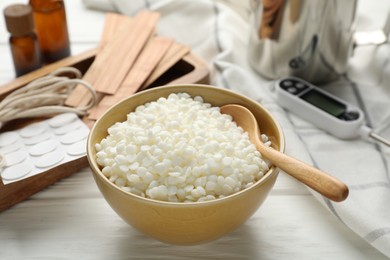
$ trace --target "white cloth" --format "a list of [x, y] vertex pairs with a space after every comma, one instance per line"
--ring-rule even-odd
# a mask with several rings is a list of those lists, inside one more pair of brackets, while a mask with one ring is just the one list
[[[341, 140], [329, 135], [294, 115], [284, 110], [276, 104], [269, 87], [272, 82], [265, 80], [255, 73], [248, 63], [247, 53], [250, 25], [248, 17], [250, 13], [249, 1], [237, 1], [221, 0], [217, 1], [205, 0], [189, 1], [157, 0], [141, 1], [113, 0], [109, 1], [95, 0], [84, 0], [85, 6], [103, 11], [115, 11], [132, 16], [143, 8], [160, 12], [162, 16], [158, 24], [158, 34], [173, 37], [177, 41], [191, 47], [193, 52], [207, 62], [211, 75], [210, 84], [227, 88], [248, 96], [262, 104], [274, 114], [283, 128], [286, 140], [286, 153], [333, 174], [349, 186], [350, 194], [345, 202], [334, 203], [313, 192], [316, 198], [342, 222], [387, 256], [390, 257], [390, 148], [363, 140]], [[390, 139], [390, 54], [390, 43], [377, 47], [361, 47], [357, 48], [350, 62], [349, 76], [356, 84], [343, 80], [327, 85], [326, 89], [347, 100], [360, 106], [366, 113], [367, 123], [380, 134]]]

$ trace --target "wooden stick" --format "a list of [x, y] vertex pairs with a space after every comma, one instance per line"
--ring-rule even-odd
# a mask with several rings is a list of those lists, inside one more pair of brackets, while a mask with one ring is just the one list
[[111, 48], [104, 48], [101, 55], [103, 56], [105, 61], [104, 66], [104, 71], [98, 75], [93, 85], [98, 92], [109, 94], [114, 94], [119, 88], [121, 84], [142, 50], [153, 31], [159, 17], [159, 13], [142, 11], [134, 18], [134, 23], [131, 31], [129, 31], [120, 35], [116, 34], [116, 38], [112, 40]]
[[[122, 15], [112, 13], [106, 14], [106, 17], [103, 32], [100, 40], [99, 47], [99, 51], [95, 58], [93, 63], [85, 74], [84, 73], [83, 79], [93, 85], [95, 82], [99, 74], [101, 74], [104, 70], [104, 64], [107, 58], [101, 54], [103, 49], [106, 47], [111, 50], [110, 43], [113, 44], [110, 40], [116, 37], [116, 35], [122, 35], [132, 28], [133, 23], [132, 18]], [[84, 86], [78, 85], [74, 89], [65, 102], [66, 105], [75, 107], [80, 106], [84, 99], [88, 99], [88, 103], [90, 99], [88, 92]]]
[[148, 78], [142, 85], [140, 89], [140, 90], [144, 90], [145, 89], [149, 86], [162, 75], [167, 71], [175, 64], [179, 61], [186, 55], [190, 52], [190, 49], [186, 46], [182, 45], [178, 43], [174, 42], [170, 47], [157, 66], [157, 67]]
[[[134, 19], [128, 16], [115, 13], [107, 13], [106, 16], [104, 26], [100, 40], [99, 45], [101, 48], [105, 46], [107, 42], [109, 42], [115, 35], [118, 31], [119, 28], [124, 24], [130, 23], [128, 22]], [[131, 27], [124, 29], [126, 30], [130, 28], [132, 28]]]
[[124, 98], [133, 94], [137, 92], [138, 90], [156, 67], [157, 65], [173, 43], [172, 39], [164, 37], [153, 37], [148, 43], [136, 61], [133, 67], [124, 80], [121, 86], [114, 95], [108, 95], [103, 98], [99, 103], [99, 104], [90, 110], [89, 119], [95, 120], [99, 118], [107, 109]]

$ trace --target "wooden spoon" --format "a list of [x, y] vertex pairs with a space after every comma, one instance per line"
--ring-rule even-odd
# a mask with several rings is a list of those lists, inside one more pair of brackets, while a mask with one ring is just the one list
[[229, 104], [221, 107], [221, 113], [227, 114], [231, 115], [234, 121], [247, 132], [252, 143], [256, 145], [257, 150], [261, 153], [263, 157], [267, 159], [274, 165], [306, 185], [329, 199], [337, 202], [345, 200], [347, 198], [349, 191], [347, 186], [334, 177], [326, 173], [303, 162], [265, 145], [261, 140], [259, 127], [256, 119], [249, 109], [243, 106], [235, 104]]

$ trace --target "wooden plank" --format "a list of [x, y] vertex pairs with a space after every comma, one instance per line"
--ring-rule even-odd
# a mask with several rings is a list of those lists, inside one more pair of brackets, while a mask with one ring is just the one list
[[79, 158], [57, 166], [53, 168], [41, 173], [22, 180], [5, 185], [3, 183], [0, 178], [0, 212], [1, 212], [18, 203], [25, 200], [29, 197], [38, 192], [46, 188], [54, 183], [75, 173], [88, 166], [88, 161], [86, 156], [84, 156]]
[[141, 11], [134, 19], [134, 23], [131, 31], [119, 35], [116, 34], [112, 42], [111, 48], [104, 48], [102, 51], [101, 56], [103, 56], [105, 61], [104, 66], [104, 71], [96, 76], [94, 87], [97, 91], [102, 93], [113, 94], [117, 91], [136, 60], [140, 52], [141, 52], [150, 36], [154, 31], [155, 26], [159, 17], [159, 14], [155, 12]]
[[[104, 65], [107, 61], [107, 53], [116, 49], [110, 45], [118, 44], [112, 39], [116, 39], [117, 36], [121, 36], [132, 30], [133, 20], [132, 18], [122, 15], [112, 13], [108, 13], [106, 16], [104, 27], [100, 41], [99, 46], [99, 50], [96, 56], [95, 60], [88, 70], [84, 75], [82, 79], [89, 83], [93, 86], [98, 77], [99, 74], [103, 73], [104, 69]], [[84, 99], [88, 99], [88, 104], [90, 97], [88, 91], [85, 87], [81, 85], [77, 85], [64, 103], [69, 106], [76, 107], [82, 105]]]
[[[132, 19], [131, 17], [124, 15], [123, 15], [116, 13], [107, 13], [106, 16], [104, 26], [100, 40], [99, 45], [101, 48], [105, 46], [107, 42], [108, 42], [113, 39], [114, 35], [117, 33], [119, 28], [124, 24], [129, 23]], [[124, 28], [126, 30], [130, 28]]]
[[88, 118], [94, 120], [98, 119], [107, 109], [124, 98], [133, 94], [137, 92], [138, 90], [153, 71], [157, 66], [173, 42], [173, 40], [169, 38], [157, 36], [151, 39], [140, 54], [133, 67], [124, 80], [120, 87], [114, 95], [107, 95], [100, 101], [98, 105], [91, 109]]
[[145, 89], [167, 71], [175, 64], [179, 61], [186, 55], [190, 52], [190, 48], [181, 44], [174, 42], [170, 47], [157, 66], [157, 67], [148, 78], [142, 85], [140, 89], [141, 90]]

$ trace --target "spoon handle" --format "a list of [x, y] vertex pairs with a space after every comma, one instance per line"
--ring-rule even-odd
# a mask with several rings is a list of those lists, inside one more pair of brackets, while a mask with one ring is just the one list
[[337, 202], [345, 200], [347, 198], [349, 191], [347, 186], [336, 178], [324, 172], [301, 161], [264, 145], [263, 143], [256, 142], [256, 146], [265, 159], [266, 158], [273, 164], [282, 170], [306, 185], [329, 199]]

